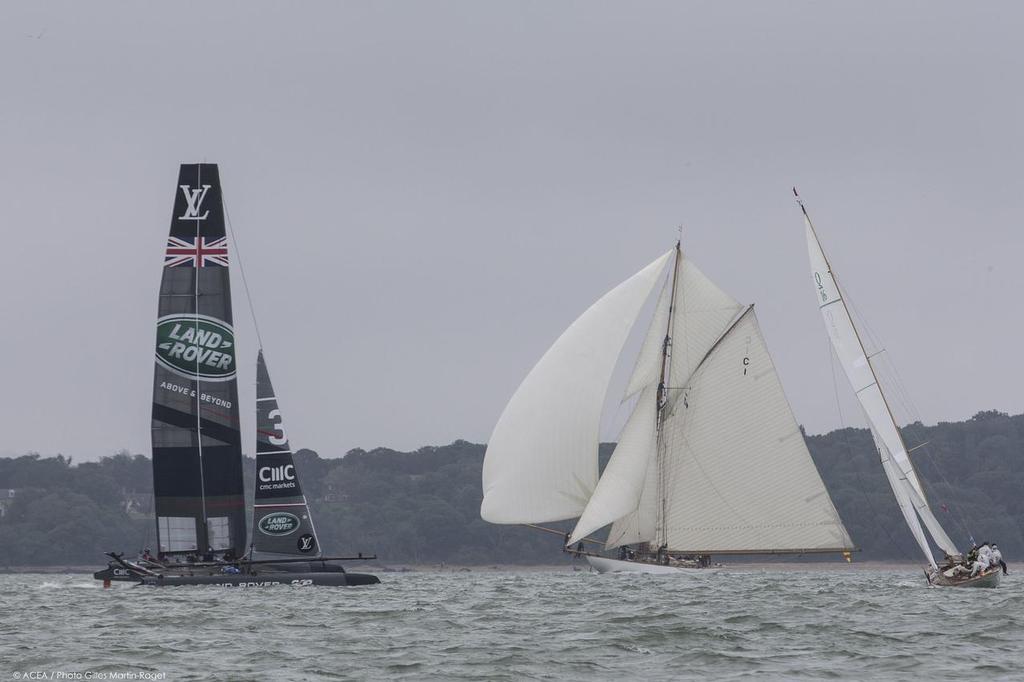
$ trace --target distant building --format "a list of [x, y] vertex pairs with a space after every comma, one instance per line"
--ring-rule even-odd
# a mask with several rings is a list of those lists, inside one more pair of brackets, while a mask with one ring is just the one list
[[139, 493], [132, 491], [122, 491], [122, 502], [123, 508], [127, 515], [132, 518], [147, 518], [151, 515], [153, 501], [151, 493]]
[[6, 514], [16, 495], [16, 489], [0, 489], [0, 518], [3, 518]]

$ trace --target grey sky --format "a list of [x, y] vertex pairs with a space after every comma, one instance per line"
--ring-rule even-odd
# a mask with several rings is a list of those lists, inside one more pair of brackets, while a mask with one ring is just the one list
[[[219, 162], [225, 197], [253, 294], [268, 361], [294, 445], [330, 454], [381, 445], [404, 449], [462, 439], [484, 441], [513, 389], [554, 338], [598, 296], [670, 247], [682, 222], [686, 252], [723, 288], [741, 301], [754, 303], [795, 414], [813, 433], [838, 425], [827, 342], [810, 287], [802, 224], [789, 187], [799, 185], [842, 283], [881, 337], [926, 423], [964, 418], [983, 408], [1022, 412], [1019, 295], [1024, 288], [1022, 216], [1022, 8], [1019, 3], [622, 2], [68, 3], [9, 2], [0, 6], [0, 198], [6, 259], [0, 277], [3, 333], [0, 453], [62, 452], [90, 459], [124, 447], [147, 454], [157, 288], [179, 162]], [[235, 314], [242, 356], [254, 367], [256, 345], [235, 267]], [[250, 430], [254, 379], [240, 380], [244, 428]]]

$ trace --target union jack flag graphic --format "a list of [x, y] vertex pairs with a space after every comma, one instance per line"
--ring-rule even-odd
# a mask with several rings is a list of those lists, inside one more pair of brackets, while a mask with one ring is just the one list
[[226, 236], [209, 241], [204, 237], [198, 237], [191, 240], [178, 238], [173, 236], [168, 238], [164, 267], [188, 266], [195, 267], [218, 266], [228, 267], [228, 252]]

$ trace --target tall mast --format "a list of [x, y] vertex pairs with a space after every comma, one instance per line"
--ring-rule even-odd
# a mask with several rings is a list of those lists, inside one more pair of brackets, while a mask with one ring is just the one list
[[665, 526], [667, 498], [665, 487], [665, 450], [662, 435], [664, 416], [663, 411], [667, 404], [667, 393], [671, 372], [671, 365], [670, 361], [678, 280], [681, 264], [681, 235], [675, 247], [675, 259], [671, 287], [668, 320], [662, 350], [662, 354], [657, 395], [656, 441], [658, 470], [659, 517], [657, 527], [657, 536], [659, 540], [659, 547], [666, 542], [667, 534]]
[[[196, 383], [195, 398], [196, 424], [196, 439], [198, 455], [201, 509], [202, 519], [198, 529], [197, 539], [198, 543], [197, 551], [204, 556], [211, 547], [209, 518], [207, 509], [205, 475], [203, 460], [202, 409], [202, 392], [199, 353], [196, 353], [195, 378]], [[199, 330], [200, 284], [201, 256], [196, 259], [194, 271], [194, 333], [198, 336]], [[195, 235], [197, 247], [202, 244], [200, 222], [198, 217], [195, 221], [196, 230]], [[202, 186], [202, 165], [198, 165], [197, 180], [200, 187]]]

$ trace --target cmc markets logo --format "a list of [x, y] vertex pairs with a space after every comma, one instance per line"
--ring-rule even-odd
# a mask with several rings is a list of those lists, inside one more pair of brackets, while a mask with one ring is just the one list
[[273, 536], [282, 536], [287, 535], [295, 531], [300, 526], [300, 520], [295, 515], [285, 512], [275, 512], [263, 517], [258, 524], [259, 530], [265, 534]]
[[258, 477], [261, 482], [267, 483], [274, 482], [295, 481], [294, 467], [292, 464], [288, 464], [274, 467], [266, 466], [260, 468], [258, 472]]
[[200, 379], [208, 381], [224, 381], [235, 377], [234, 342], [232, 327], [221, 321], [204, 315], [175, 314], [162, 317], [157, 322], [156, 360], [162, 366], [189, 379]]

